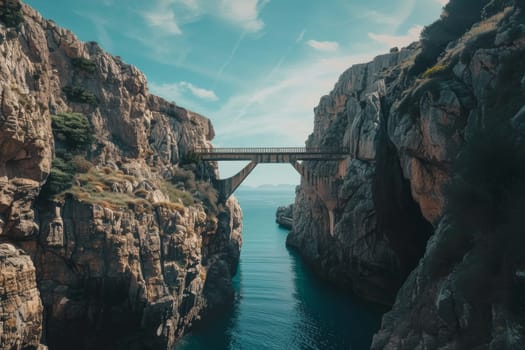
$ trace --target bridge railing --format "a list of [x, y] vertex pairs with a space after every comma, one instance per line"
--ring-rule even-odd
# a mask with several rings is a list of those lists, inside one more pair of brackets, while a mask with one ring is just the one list
[[257, 154], [266, 153], [271, 154], [275, 153], [290, 154], [346, 154], [350, 152], [348, 148], [334, 148], [302, 147], [257, 147], [255, 148], [198, 148], [194, 149], [194, 153], [198, 155], [201, 154]]

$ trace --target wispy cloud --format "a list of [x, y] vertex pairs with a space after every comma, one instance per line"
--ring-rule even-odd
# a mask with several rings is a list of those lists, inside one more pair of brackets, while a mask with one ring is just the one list
[[412, 42], [418, 40], [422, 30], [423, 30], [423, 26], [418, 25], [410, 28], [406, 34], [402, 35], [379, 34], [373, 33], [368, 33], [368, 36], [373, 40], [386, 45], [391, 48], [392, 47], [402, 47], [406, 46]]
[[145, 11], [142, 15], [147, 24], [157, 29], [162, 33], [169, 35], [181, 35], [183, 25], [194, 22], [205, 16], [210, 16], [215, 17], [248, 33], [254, 33], [259, 31], [264, 27], [264, 23], [260, 17], [260, 12], [270, 0], [224, 0], [220, 1], [194, 0], [155, 0], [150, 8], [154, 10]]
[[205, 111], [212, 118], [217, 136], [216, 142], [228, 144], [228, 140], [236, 139], [239, 143], [263, 145], [282, 145], [284, 138], [291, 145], [302, 145], [312, 129], [313, 121], [313, 110], [322, 95], [326, 94], [332, 89], [340, 74], [352, 64], [369, 60], [373, 56], [369, 54], [356, 56], [342, 55], [327, 59], [317, 59], [281, 69], [277, 79], [265, 79], [243, 93], [235, 95], [228, 99], [218, 111]]
[[244, 38], [246, 34], [247, 33], [243, 32], [235, 44], [230, 54], [226, 60], [220, 68], [218, 72], [213, 85], [214, 85], [214, 88], [219, 80], [220, 81], [225, 70], [231, 62], [240, 46], [240, 45]]
[[306, 31], [306, 29], [303, 29], [298, 36], [295, 42], [298, 43], [300, 43], [304, 38]]
[[183, 81], [181, 82], [166, 84], [157, 84], [152, 81], [149, 85], [150, 90], [154, 93], [158, 95], [162, 96], [167, 99], [172, 100], [179, 104], [184, 104], [188, 99], [188, 93], [201, 100], [211, 102], [220, 100], [214, 91], [195, 86], [194, 84], [187, 82]]
[[159, 29], [169, 34], [179, 35], [183, 33], [182, 32], [176, 20], [174, 12], [163, 8], [160, 8], [152, 12], [144, 13], [144, 18], [148, 24], [152, 27]]
[[190, 83], [186, 82], [181, 82], [180, 85], [183, 88], [187, 89], [195, 96], [201, 99], [209, 101], [215, 101], [219, 100], [219, 99], [213, 90], [209, 90], [202, 88], [197, 87], [194, 85]]
[[259, 14], [262, 9], [270, 0], [223, 0], [219, 13], [222, 18], [240, 27], [249, 32], [256, 32], [260, 30], [264, 27], [264, 22], [259, 18]]
[[383, 9], [375, 10], [371, 10], [363, 9], [361, 15], [356, 16], [356, 18], [364, 19], [368, 21], [376, 23], [380, 25], [387, 25], [391, 27], [390, 29], [395, 32], [407, 20], [414, 11], [416, 4], [416, 0], [403, 0], [396, 4], [396, 10], [392, 12], [388, 12]]
[[307, 45], [317, 50], [322, 51], [337, 51], [339, 47], [339, 43], [331, 41], [327, 41], [307, 40]]

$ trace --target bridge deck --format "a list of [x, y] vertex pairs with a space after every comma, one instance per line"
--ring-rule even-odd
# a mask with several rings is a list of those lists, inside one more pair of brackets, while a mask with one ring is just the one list
[[201, 160], [212, 161], [254, 161], [258, 163], [286, 163], [301, 160], [339, 160], [348, 156], [349, 149], [343, 148], [332, 149], [324, 148], [289, 147], [279, 148], [274, 148], [266, 147], [264, 148], [229, 148], [197, 149], [193, 152], [199, 156]]

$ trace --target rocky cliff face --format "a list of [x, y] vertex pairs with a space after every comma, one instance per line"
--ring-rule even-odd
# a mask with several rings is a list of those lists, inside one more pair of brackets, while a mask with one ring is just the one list
[[276, 223], [277, 223], [282, 227], [291, 230], [293, 227], [293, 204], [289, 204], [291, 205], [278, 207], [277, 211], [276, 212]]
[[522, 1], [456, 1], [448, 3], [441, 20], [424, 30], [421, 42], [376, 58], [370, 63], [354, 66], [343, 74], [330, 95], [323, 97], [315, 112], [314, 132], [307, 141], [307, 147], [349, 147], [350, 155], [341, 165], [324, 162], [305, 162], [308, 175], [303, 181], [294, 206], [294, 228], [287, 240], [325, 277], [369, 299], [387, 303], [395, 300], [393, 310], [384, 316], [381, 330], [374, 338], [373, 349], [471, 349], [476, 348], [515, 349], [524, 347], [523, 301], [518, 296], [523, 292], [523, 255], [512, 248], [523, 244], [514, 226], [511, 214], [521, 209], [521, 189], [525, 176], [515, 165], [524, 163], [521, 157], [523, 110], [519, 112], [525, 103], [524, 83], [525, 19]]
[[234, 295], [230, 280], [237, 267], [241, 241], [242, 215], [235, 198], [218, 204], [216, 191], [209, 183], [216, 173], [216, 168], [195, 163], [190, 151], [196, 147], [209, 147], [214, 134], [209, 120], [149, 93], [144, 75], [135, 68], [104, 52], [94, 42], [82, 43], [71, 33], [44, 19], [32, 9], [16, 1], [6, 1], [1, 5], [0, 20], [0, 239], [0, 348], [18, 349], [36, 347], [41, 341], [53, 349], [117, 349], [171, 349], [175, 341], [196, 321], [219, 308]]

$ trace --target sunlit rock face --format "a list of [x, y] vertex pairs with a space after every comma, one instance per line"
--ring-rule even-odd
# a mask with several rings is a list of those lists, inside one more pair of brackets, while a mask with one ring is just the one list
[[[381, 330], [374, 338], [372, 349], [463, 349], [480, 348], [503, 349], [524, 347], [524, 303], [517, 295], [523, 292], [523, 256], [510, 247], [523, 245], [509, 227], [491, 227], [492, 239], [479, 238], [476, 225], [464, 226], [458, 218], [470, 206], [464, 217], [469, 218], [487, 197], [483, 194], [461, 196], [462, 207], [454, 204], [462, 190], [478, 191], [476, 187], [454, 185], [457, 191], [448, 195], [447, 186], [462, 183], [464, 177], [475, 172], [466, 169], [474, 163], [460, 158], [461, 154], [477, 154], [472, 150], [485, 131], [510, 129], [508, 150], [490, 159], [492, 152], [480, 152], [480, 164], [494, 164], [506, 154], [515, 154], [516, 159], [509, 164], [522, 164], [519, 148], [523, 122], [524, 91], [525, 17], [522, 1], [452, 1], [439, 22], [429, 28], [422, 41], [375, 58], [372, 62], [353, 66], [343, 73], [330, 94], [323, 97], [315, 111], [314, 129], [307, 141], [307, 147], [348, 147], [349, 157], [341, 164], [326, 162], [305, 162], [304, 166], [314, 180], [303, 179], [294, 204], [294, 226], [286, 242], [297, 249], [322, 277], [351, 290], [364, 298], [392, 305], [393, 309], [384, 316]], [[511, 180], [517, 187], [493, 198], [506, 198], [520, 204], [520, 180]], [[325, 182], [332, 184], [327, 192]], [[470, 12], [458, 11], [469, 7]]]
[[241, 243], [242, 214], [235, 198], [218, 204], [216, 192], [209, 183], [217, 174], [215, 166], [196, 164], [189, 151], [197, 147], [210, 147], [214, 132], [208, 119], [150, 94], [144, 75], [135, 68], [106, 53], [94, 42], [82, 43], [70, 32], [44, 19], [30, 7], [11, 0], [7, 5], [14, 17], [1, 17], [0, 78], [0, 243], [0, 349], [28, 349], [47, 344], [52, 349], [171, 349], [178, 338], [196, 322], [220, 309], [233, 298], [231, 278], [237, 267]]
[[0, 280], [0, 321], [2, 325], [2, 333], [0, 333], [0, 343], [3, 349], [20, 349], [30, 347], [45, 349], [40, 344], [42, 329], [43, 308], [36, 282], [35, 268], [30, 258], [21, 251], [10, 244], [0, 244], [0, 269], [2, 278]]

